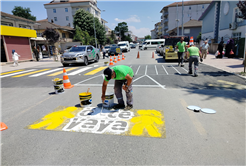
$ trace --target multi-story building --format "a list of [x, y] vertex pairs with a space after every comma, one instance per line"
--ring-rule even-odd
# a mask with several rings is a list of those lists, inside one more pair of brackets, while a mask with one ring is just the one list
[[208, 1], [184, 1], [183, 4], [183, 16], [182, 13], [182, 2], [175, 2], [171, 4], [164, 7], [163, 8], [163, 9], [159, 12], [163, 14], [161, 15], [162, 29], [162, 36], [167, 35], [168, 35], [168, 31], [169, 31], [182, 24], [182, 15], [183, 17], [183, 24], [193, 19], [196, 20], [198, 20], [202, 14], [204, 12], [211, 2], [211, 0], [206, 0]]
[[159, 38], [163, 37], [162, 36], [162, 30], [161, 32], [162, 29], [161, 22], [159, 22], [155, 24], [155, 28], [152, 33], [152, 31], [151, 29], [151, 37], [152, 35], [153, 33], [153, 36], [154, 38], [152, 39]]
[[49, 3], [43, 5], [47, 11], [48, 21], [56, 24], [62, 26], [68, 26], [73, 27], [73, 19], [75, 14], [77, 10], [82, 9], [89, 12], [99, 19], [100, 23], [101, 21], [101, 11], [97, 6], [97, 0], [54, 0]]
[[32, 60], [32, 54], [30, 38], [34, 38], [38, 36], [36, 36], [36, 32], [34, 29], [35, 21], [16, 16], [2, 12], [1, 13], [1, 62], [11, 62], [13, 61], [12, 56], [12, 50], [15, 50], [20, 56], [21, 54], [20, 61], [25, 60]]
[[151, 38], [154, 39], [156, 38], [156, 33], [154, 28], [152, 31], [151, 29]]

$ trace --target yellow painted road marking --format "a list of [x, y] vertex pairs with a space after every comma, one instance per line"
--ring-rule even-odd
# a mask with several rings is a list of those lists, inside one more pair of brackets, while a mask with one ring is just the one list
[[184, 99], [180, 99], [181, 103], [181, 104], [184, 108], [186, 111], [186, 112], [189, 116], [193, 124], [197, 130], [200, 135], [207, 135], [207, 132], [206, 131], [200, 122], [196, 117], [194, 113], [194, 112], [191, 111], [187, 109], [187, 105], [188, 106]]
[[41, 70], [35, 71], [23, 74], [14, 76], [11, 77], [20, 77], [32, 74], [44, 71], [49, 70], [51, 69], [43, 69]]
[[14, 70], [16, 71], [4, 72], [6, 73], [1, 73], [1, 75], [9, 74], [21, 71], [24, 71], [22, 70]]
[[108, 67], [100, 67], [96, 69], [89, 72], [83, 75], [93, 75], [97, 73], [106, 68]]
[[242, 89], [240, 90], [246, 89], [246, 86], [241, 84], [231, 82], [222, 80], [220, 80], [216, 81], [222, 84], [217, 85], [219, 84], [208, 84], [208, 86], [221, 88], [225, 88], [238, 89]]
[[[63, 68], [62, 70], [61, 68], [62, 71], [57, 72], [49, 75], [47, 76], [55, 76], [61, 74], [63, 74]], [[74, 67], [72, 68], [66, 69], [66, 72], [69, 71], [73, 70], [78, 68], [79, 67]]]

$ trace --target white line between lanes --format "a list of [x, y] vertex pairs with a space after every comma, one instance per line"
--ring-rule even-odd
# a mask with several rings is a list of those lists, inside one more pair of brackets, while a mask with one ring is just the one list
[[147, 70], [148, 66], [146, 64], [145, 75], [147, 74]]
[[2, 78], [10, 76], [17, 75], [23, 73], [25, 73], [37, 70], [38, 69], [30, 69], [32, 70], [23, 71], [19, 72], [6, 75], [0, 76], [0, 78]]
[[179, 74], [181, 74], [178, 70], [171, 65], [171, 67], [175, 69]]
[[146, 75], [148, 77], [157, 84], [161, 87], [161, 88], [166, 89], [165, 87], [152, 78], [150, 76]]
[[50, 70], [45, 72], [38, 73], [38, 74], [31, 75], [28, 77], [37, 77], [41, 75], [42, 75], [53, 72], [59, 70], [64, 70], [61, 68], [57, 68], [59, 69]]
[[140, 66], [139, 66], [136, 72], [136, 76], [140, 68]]
[[103, 76], [103, 74], [102, 74], [95, 76], [88, 79], [87, 79], [73, 85], [77, 85], [84, 82], [92, 79], [100, 76]]
[[156, 73], [158, 76], [158, 72], [156, 66], [155, 64], [155, 66]]
[[169, 75], [164, 66], [162, 64], [162, 66], [164, 70], [167, 74], [168, 75]]
[[189, 71], [187, 70], [186, 69], [182, 67], [182, 69], [186, 71], [187, 72]]
[[75, 75], [83, 72], [92, 68], [93, 67], [87, 67], [80, 69], [68, 74], [69, 75]]

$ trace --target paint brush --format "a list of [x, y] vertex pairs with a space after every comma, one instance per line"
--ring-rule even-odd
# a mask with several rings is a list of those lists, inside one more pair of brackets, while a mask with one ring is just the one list
[[88, 88], [87, 93], [88, 94], [90, 89], [91, 88]]

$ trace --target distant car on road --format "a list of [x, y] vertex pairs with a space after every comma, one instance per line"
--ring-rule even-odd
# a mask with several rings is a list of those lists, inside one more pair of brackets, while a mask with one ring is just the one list
[[106, 51], [106, 52], [107, 54], [110, 48], [110, 46], [106, 46], [104, 47]]
[[114, 46], [110, 47], [110, 48], [108, 52], [109, 57], [111, 55], [121, 55], [122, 54], [122, 50], [121, 50], [120, 46]]
[[134, 44], [130, 44], [131, 49], [132, 48], [136, 48], [136, 45]]
[[64, 52], [61, 57], [61, 63], [62, 63], [64, 67], [69, 66], [69, 64], [78, 63], [83, 63], [87, 66], [90, 60], [91, 61], [98, 62], [100, 57], [100, 53], [99, 49], [96, 48], [90, 45], [83, 45], [79, 46], [74, 46], [70, 48], [68, 52]]

